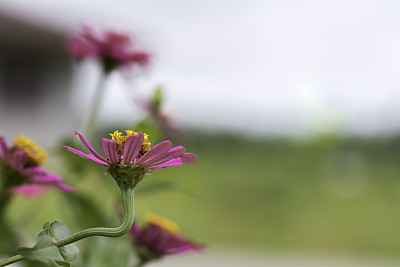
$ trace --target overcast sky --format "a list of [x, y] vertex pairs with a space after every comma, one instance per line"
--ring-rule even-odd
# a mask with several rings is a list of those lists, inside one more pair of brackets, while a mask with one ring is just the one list
[[[62, 30], [77, 30], [80, 22], [87, 22], [108, 28], [119, 28], [135, 34], [154, 54], [154, 63], [149, 72], [139, 81], [128, 83], [114, 77], [110, 84], [107, 103], [102, 110], [103, 118], [109, 120], [116, 117], [130, 119], [136, 110], [120, 104], [130, 87], [130, 95], [146, 95], [156, 84], [163, 84], [167, 90], [167, 111], [181, 124], [205, 127], [210, 129], [230, 128], [241, 131], [244, 127], [252, 132], [295, 134], [332, 131], [367, 133], [392, 132], [400, 129], [400, 1], [249, 1], [186, 1], [182, 0], [90, 1], [36, 1], [4, 0], [1, 6], [52, 27]], [[90, 65], [84, 68], [91, 78], [86, 81], [77, 78], [78, 83], [89, 84], [94, 81], [96, 73]]]

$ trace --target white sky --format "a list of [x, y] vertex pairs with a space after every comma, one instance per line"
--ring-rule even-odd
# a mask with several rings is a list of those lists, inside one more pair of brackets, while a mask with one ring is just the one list
[[[299, 134], [326, 131], [340, 131], [370, 134], [400, 130], [400, 1], [358, 1], [354, 0], [338, 1], [227, 1], [209, 0], [197, 1], [169, 0], [103, 1], [38, 1], [4, 0], [1, 5], [56, 28], [67, 30], [77, 29], [80, 22], [90, 22], [101, 26], [119, 28], [135, 34], [155, 55], [154, 64], [149, 72], [139, 81], [128, 85], [135, 88], [134, 94], [147, 94], [154, 85], [163, 84], [167, 90], [167, 111], [181, 124], [218, 129], [228, 128], [240, 131], [244, 128], [260, 133]], [[127, 84], [114, 77], [102, 113], [105, 120], [117, 118], [131, 119], [135, 112], [128, 105], [121, 105], [121, 99], [126, 100]], [[94, 71], [89, 67], [84, 68], [95, 77]]]

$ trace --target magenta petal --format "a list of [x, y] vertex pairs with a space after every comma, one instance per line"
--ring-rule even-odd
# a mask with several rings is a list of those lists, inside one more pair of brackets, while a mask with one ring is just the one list
[[138, 164], [139, 162], [144, 165], [145, 165], [145, 162], [150, 159], [161, 154], [164, 154], [168, 152], [172, 147], [172, 143], [168, 140], [166, 140], [156, 145], [147, 152], [144, 154], [142, 158], [138, 160]]
[[[178, 157], [184, 153], [185, 149], [181, 146], [168, 149], [168, 151], [166, 151], [168, 147], [169, 147], [173, 144], [171, 142], [165, 143], [168, 141], [165, 141], [157, 145], [163, 144], [162, 148], [156, 146], [148, 152], [140, 159], [137, 162], [138, 165], [141, 165], [149, 168], [150, 167], [157, 165]], [[150, 155], [150, 152], [154, 152], [152, 153]]]
[[30, 184], [32, 185], [25, 185], [17, 186], [10, 188], [10, 191], [15, 192], [17, 192], [25, 196], [39, 196], [44, 193], [44, 189], [42, 186], [34, 184]]
[[171, 149], [166, 153], [162, 153], [155, 155], [151, 158], [150, 158], [145, 162], [146, 166], [150, 168], [152, 167], [166, 162], [179, 157], [184, 153], [185, 153], [185, 148], [181, 147], [183, 146], [178, 146]]
[[39, 175], [35, 176], [33, 180], [36, 182], [43, 183], [57, 182], [61, 182], [62, 180], [63, 179], [59, 176], [52, 174], [49, 174], [45, 175]]
[[60, 189], [64, 191], [74, 191], [74, 189], [68, 185], [62, 184], [62, 179], [60, 176], [53, 174], [47, 174], [43, 175], [37, 175], [33, 177], [32, 182], [48, 186], [52, 186], [52, 187]]
[[2, 137], [0, 137], [0, 158], [6, 161], [8, 160], [9, 155], [10, 151], [9, 153], [9, 148], [4, 138]]
[[137, 156], [141, 148], [144, 139], [144, 135], [142, 133], [138, 133], [138, 134], [130, 136], [129, 136], [125, 142], [124, 154], [123, 156], [125, 165], [126, 164], [132, 164], [133, 161]]
[[104, 160], [100, 160], [93, 155], [91, 154], [86, 154], [83, 152], [73, 148], [67, 146], [63, 146], [62, 148], [66, 148], [69, 151], [83, 158], [85, 158], [93, 161], [94, 162], [103, 166], [108, 166], [108, 162]]
[[16, 168], [14, 169], [22, 170], [26, 161], [27, 157], [27, 156], [26, 152], [22, 151], [16, 151], [10, 155], [9, 163], [11, 167]]
[[102, 138], [101, 141], [101, 145], [107, 157], [111, 162], [113, 164], [119, 164], [120, 160], [120, 156], [119, 156], [117, 143], [115, 141], [104, 138]]
[[95, 151], [90, 144], [83, 136], [83, 135], [76, 131], [74, 131], [75, 134], [79, 136], [80, 139], [83, 144], [95, 157], [104, 162], [107, 162], [104, 158]]
[[195, 163], [195, 161], [197, 158], [197, 156], [193, 153], [184, 153], [180, 158], [182, 159], [183, 163], [191, 165]]
[[182, 161], [181, 158], [177, 158], [173, 159], [158, 165], [155, 165], [148, 168], [151, 170], [152, 170], [160, 168], [166, 168], [172, 166], [177, 166], [182, 165]]

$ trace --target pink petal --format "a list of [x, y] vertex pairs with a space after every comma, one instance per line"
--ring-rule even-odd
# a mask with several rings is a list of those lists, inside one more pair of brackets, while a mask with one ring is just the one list
[[103, 166], [107, 166], [110, 164], [106, 161], [100, 160], [95, 157], [94, 155], [90, 154], [86, 154], [78, 150], [67, 146], [63, 146], [62, 148], [66, 148], [69, 151], [83, 158], [85, 158], [93, 161], [94, 162]]
[[124, 153], [123, 157], [124, 159], [124, 163], [127, 164], [132, 164], [133, 161], [137, 156], [141, 148], [144, 139], [144, 135], [142, 133], [138, 133], [138, 134], [130, 136], [129, 136], [125, 142]]
[[73, 132], [77, 135], [78, 135], [81, 141], [86, 148], [98, 159], [104, 162], [107, 162], [104, 158], [95, 151], [90, 144], [83, 136], [83, 135], [76, 131]]
[[144, 163], [145, 165], [146, 166], [150, 168], [157, 165], [164, 163], [168, 161], [179, 157], [184, 153], [185, 153], [185, 148], [182, 147], [182, 146], [178, 146], [169, 150], [168, 152], [164, 153], [160, 153], [155, 155], [151, 158], [150, 158]]
[[172, 148], [172, 144], [171, 141], [167, 140], [156, 145], [143, 155], [143, 157], [138, 160], [137, 163], [137, 164], [145, 166], [145, 167], [148, 166], [148, 162], [152, 161], [160, 156], [160, 155], [163, 156]]
[[184, 153], [180, 158], [182, 159], [183, 163], [191, 165], [195, 163], [195, 161], [197, 158], [197, 156], [193, 153]]
[[68, 185], [62, 184], [62, 179], [60, 176], [53, 174], [47, 174], [43, 175], [37, 175], [33, 177], [32, 182], [35, 183], [44, 185], [49, 186], [60, 189], [64, 191], [74, 191], [74, 189]]
[[9, 160], [9, 163], [11, 167], [21, 170], [25, 164], [26, 160], [27, 160], [27, 156], [26, 152], [22, 151], [17, 151], [13, 153], [12, 153]]
[[7, 160], [9, 156], [9, 150], [10, 150], [5, 140], [5, 138], [1, 137], [0, 138], [0, 158], [1, 158], [6, 161], [7, 161]]
[[102, 138], [101, 141], [101, 145], [107, 157], [111, 162], [113, 164], [119, 164], [120, 160], [120, 155], [119, 157], [117, 142], [104, 138]]
[[166, 168], [171, 166], [175, 166], [182, 165], [182, 161], [181, 158], [177, 158], [170, 160], [161, 164], [150, 167], [149, 169], [153, 170], [155, 169], [162, 168]]
[[61, 182], [62, 180], [63, 179], [59, 176], [52, 174], [49, 174], [45, 175], [38, 175], [34, 177], [33, 181], [35, 182], [44, 183], [57, 182]]
[[42, 186], [33, 184], [31, 185], [25, 185], [17, 186], [10, 188], [10, 191], [19, 193], [25, 196], [38, 196], [44, 193], [44, 189]]

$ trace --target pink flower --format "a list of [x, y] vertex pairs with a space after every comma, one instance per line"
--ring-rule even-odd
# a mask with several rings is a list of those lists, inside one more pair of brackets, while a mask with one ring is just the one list
[[145, 51], [131, 48], [132, 44], [130, 37], [126, 34], [113, 31], [108, 31], [97, 33], [91, 28], [87, 26], [83, 26], [83, 32], [78, 34], [72, 35], [66, 38], [65, 47], [70, 55], [78, 59], [86, 58], [88, 57], [101, 59], [105, 71], [109, 72], [121, 66], [131, 66], [135, 65], [144, 66], [148, 65], [150, 58], [149, 53]]
[[202, 251], [205, 247], [190, 241], [181, 234], [177, 225], [170, 221], [152, 214], [147, 214], [147, 225], [143, 226], [139, 226], [135, 221], [129, 233], [136, 250], [143, 264], [162, 257], [168, 255], [188, 252], [191, 251]]
[[61, 177], [57, 175], [48, 173], [43, 169], [38, 166], [44, 161], [47, 155], [42, 149], [31, 140], [24, 136], [18, 136], [14, 142], [14, 146], [9, 147], [3, 137], [0, 137], [0, 159], [1, 179], [4, 189], [8, 189], [12, 192], [18, 192], [24, 195], [36, 195], [43, 192], [43, 186], [50, 186], [65, 191], [73, 191], [73, 188], [62, 183]]
[[75, 131], [73, 132], [78, 135], [84, 146], [89, 150], [90, 155], [83, 152], [67, 146], [62, 147], [79, 156], [90, 160], [100, 165], [107, 167], [113, 177], [118, 181], [114, 172], [122, 169], [126, 174], [128, 170], [134, 170], [135, 180], [135, 184], [141, 180], [144, 174], [150, 174], [154, 169], [165, 168], [171, 166], [182, 165], [183, 163], [190, 164], [194, 164], [196, 159], [196, 155], [192, 153], [186, 153], [185, 148], [181, 146], [173, 147], [172, 142], [168, 140], [162, 142], [150, 148], [151, 145], [146, 134], [133, 132], [132, 130], [126, 130], [127, 134], [125, 137], [121, 132], [116, 131], [111, 135], [112, 139], [101, 138], [101, 145], [106, 156], [104, 157], [95, 151], [86, 139], [79, 133]]

